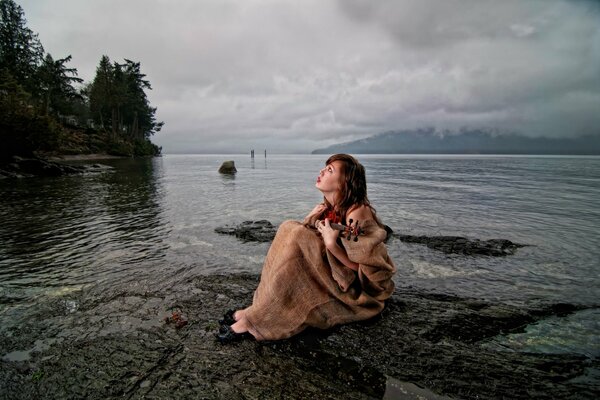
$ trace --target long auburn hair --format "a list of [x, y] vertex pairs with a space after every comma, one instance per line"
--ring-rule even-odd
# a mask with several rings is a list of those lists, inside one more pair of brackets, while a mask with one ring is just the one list
[[374, 218], [378, 225], [384, 226], [377, 216], [375, 208], [371, 205], [367, 195], [367, 188], [365, 167], [352, 156], [347, 154], [334, 154], [327, 159], [324, 165], [328, 165], [335, 161], [341, 161], [342, 166], [341, 171], [343, 178], [341, 184], [341, 198], [337, 200], [337, 204], [333, 205], [328, 202], [326, 198], [324, 200], [325, 205], [330, 209], [334, 209], [341, 220], [345, 220], [347, 212], [352, 208], [360, 206], [366, 206], [370, 208]]

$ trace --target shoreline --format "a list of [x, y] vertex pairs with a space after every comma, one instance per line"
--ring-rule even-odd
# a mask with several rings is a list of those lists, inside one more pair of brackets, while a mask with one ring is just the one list
[[69, 161], [93, 161], [100, 160], [119, 159], [132, 158], [125, 156], [118, 156], [100, 153], [94, 153], [92, 154], [85, 154], [65, 155], [53, 156], [45, 157], [46, 160], [54, 162]]
[[[600, 361], [577, 354], [539, 354], [493, 351], [480, 344], [498, 335], [522, 330], [526, 326], [549, 317], [563, 317], [586, 307], [566, 304], [544, 304], [517, 306], [431, 293], [409, 288], [397, 289], [381, 315], [370, 320], [336, 327], [327, 331], [308, 330], [291, 339], [268, 343], [248, 341], [222, 346], [213, 338], [224, 310], [242, 307], [250, 302], [259, 279], [257, 274], [173, 276], [168, 282], [133, 281], [116, 287], [97, 287], [50, 299], [33, 315], [5, 330], [0, 338], [3, 358], [0, 362], [0, 390], [8, 399], [77, 397], [82, 398], [170, 398], [317, 398], [348, 399], [381, 398], [399, 386], [409, 393], [416, 387], [427, 391], [428, 397], [441, 396], [464, 399], [525, 398], [594, 398], [599, 389], [587, 374], [600, 370]], [[187, 321], [181, 328], [164, 320], [175, 310]]]
[[147, 156], [119, 156], [102, 153], [95, 153], [91, 154], [55, 155], [38, 154], [30, 158], [18, 156], [12, 156], [12, 160], [0, 163], [0, 179], [15, 178], [48, 177], [53, 177], [72, 174], [81, 174], [85, 172], [97, 172], [109, 169], [114, 169], [111, 166], [97, 163], [99, 161], [105, 161], [123, 159], [129, 159], [153, 157], [158, 157], [161, 155]]

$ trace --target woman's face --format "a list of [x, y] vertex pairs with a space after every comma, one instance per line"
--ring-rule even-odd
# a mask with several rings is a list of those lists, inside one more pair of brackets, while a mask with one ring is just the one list
[[322, 169], [321, 169], [316, 182], [316, 186], [321, 192], [326, 193], [338, 192], [341, 188], [342, 178], [343, 180], [342, 169], [342, 161], [334, 161], [327, 165]]

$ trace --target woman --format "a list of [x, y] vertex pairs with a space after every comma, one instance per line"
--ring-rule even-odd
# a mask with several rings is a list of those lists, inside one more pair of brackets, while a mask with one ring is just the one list
[[[394, 289], [392, 277], [396, 269], [383, 243], [387, 234], [368, 199], [364, 167], [351, 155], [337, 154], [330, 157], [317, 177], [316, 186], [324, 195], [324, 202], [316, 206], [306, 217], [303, 223], [295, 221], [286, 221], [281, 224], [266, 257], [258, 287], [254, 294], [252, 305], [246, 309], [226, 312], [216, 339], [224, 343], [251, 337], [260, 340], [276, 340], [291, 337], [309, 326], [324, 329], [340, 324], [367, 319], [379, 314], [383, 309], [385, 300], [390, 297]], [[332, 223], [349, 225], [354, 222], [353, 227], [360, 227], [361, 232], [356, 241], [340, 237], [340, 230], [332, 228]]]

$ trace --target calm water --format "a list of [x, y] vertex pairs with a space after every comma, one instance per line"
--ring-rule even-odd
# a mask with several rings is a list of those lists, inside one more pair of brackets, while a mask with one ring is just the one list
[[[53, 178], [0, 181], [0, 325], [26, 318], [28, 307], [44, 301], [45, 297], [93, 286], [116, 285], [139, 279], [161, 279], [173, 274], [205, 274], [231, 272], [259, 272], [269, 244], [241, 243], [236, 238], [215, 234], [214, 227], [254, 219], [267, 219], [276, 224], [286, 219], [301, 219], [321, 198], [313, 183], [327, 156], [259, 156], [253, 161], [247, 156], [168, 155], [157, 159], [102, 161], [116, 170], [94, 175]], [[503, 258], [449, 256], [419, 245], [409, 245], [393, 239], [387, 246], [398, 268], [397, 285], [505, 302], [518, 303], [543, 300], [598, 305], [600, 292], [600, 157], [496, 156], [358, 156], [367, 169], [370, 198], [384, 222], [400, 233], [435, 235], [460, 235], [480, 239], [503, 238], [532, 246], [519, 249], [516, 255]], [[499, 346], [536, 351], [575, 351], [598, 357], [599, 351], [600, 314], [597, 308], [532, 327], [527, 333], [509, 337]], [[216, 171], [225, 159], [234, 159], [239, 173], [233, 178], [219, 175]]]

